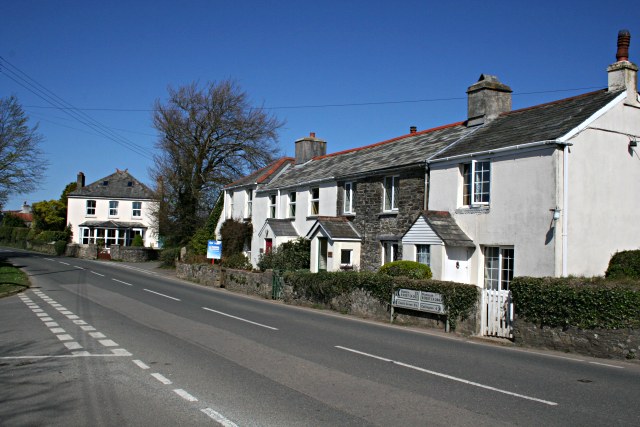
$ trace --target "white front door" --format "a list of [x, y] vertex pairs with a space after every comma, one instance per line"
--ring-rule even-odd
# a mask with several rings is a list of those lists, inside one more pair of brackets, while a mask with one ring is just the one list
[[445, 261], [444, 272], [442, 280], [445, 281], [452, 281], [460, 283], [470, 283], [469, 267], [470, 249], [465, 247], [453, 247], [445, 246], [446, 257]]

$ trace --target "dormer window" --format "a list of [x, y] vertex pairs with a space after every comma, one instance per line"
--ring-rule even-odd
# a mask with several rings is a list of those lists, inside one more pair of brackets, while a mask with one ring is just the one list
[[127, 185], [128, 187], [132, 187], [133, 186], [133, 182], [132, 181], [128, 181]]
[[103, 182], [103, 186], [108, 186], [109, 182], [108, 180], [104, 180]]

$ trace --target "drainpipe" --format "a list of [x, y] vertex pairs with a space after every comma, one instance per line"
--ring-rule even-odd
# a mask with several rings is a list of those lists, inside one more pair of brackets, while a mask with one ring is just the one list
[[424, 193], [424, 197], [423, 210], [428, 210], [429, 193], [430, 187], [430, 169], [428, 164], [425, 164]]
[[562, 224], [562, 276], [565, 277], [568, 275], [568, 218], [569, 194], [569, 177], [568, 173], [569, 163], [569, 145], [565, 145], [563, 151], [563, 201]]

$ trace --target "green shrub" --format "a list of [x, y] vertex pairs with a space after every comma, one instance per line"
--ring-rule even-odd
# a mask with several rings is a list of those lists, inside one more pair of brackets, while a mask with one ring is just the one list
[[516, 314], [522, 319], [542, 326], [559, 327], [575, 327], [583, 329], [599, 328], [612, 329], [640, 327], [640, 284], [636, 281], [613, 280], [600, 278], [549, 278], [515, 277], [510, 284]]
[[239, 253], [222, 259], [220, 263], [222, 266], [233, 269], [252, 270], [252, 265], [248, 258], [243, 253]]
[[136, 234], [132, 240], [131, 246], [136, 247], [143, 247], [144, 245], [144, 241], [141, 234]]
[[162, 266], [167, 267], [176, 267], [175, 261], [179, 256], [180, 252], [180, 248], [164, 248], [160, 253], [159, 257]]
[[67, 241], [69, 237], [68, 230], [62, 231], [55, 231], [47, 230], [39, 233], [35, 236], [34, 240], [40, 242], [44, 243], [48, 243], [58, 241]]
[[397, 261], [389, 262], [380, 267], [379, 272], [394, 277], [406, 277], [414, 279], [421, 279], [426, 280], [432, 278], [432, 273], [429, 266], [415, 261], [403, 260], [399, 260]]
[[54, 245], [55, 253], [59, 256], [64, 255], [66, 249], [67, 243], [66, 241], [58, 240], [60, 241], [56, 241]]
[[612, 279], [627, 277], [629, 278], [640, 279], [640, 250], [629, 250], [615, 253], [610, 260], [608, 268], [606, 271], [605, 276]]
[[308, 270], [310, 266], [310, 241], [302, 237], [298, 239], [283, 243], [269, 252], [260, 255], [257, 265], [262, 272], [267, 269], [271, 269], [285, 271]]
[[222, 257], [229, 257], [238, 253], [242, 253], [245, 247], [250, 241], [252, 234], [252, 223], [247, 223], [233, 219], [227, 219], [222, 225], [220, 229], [222, 245]]
[[23, 228], [27, 227], [23, 219], [11, 213], [6, 213], [8, 214], [5, 214], [2, 220], [2, 226], [5, 227], [17, 227]]

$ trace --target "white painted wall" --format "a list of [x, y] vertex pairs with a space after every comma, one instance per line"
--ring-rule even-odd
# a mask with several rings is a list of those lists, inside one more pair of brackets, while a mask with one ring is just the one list
[[449, 211], [461, 228], [477, 245], [471, 256], [469, 264], [469, 283], [483, 285], [483, 265], [482, 246], [513, 246], [515, 250], [514, 275], [553, 276], [557, 273], [555, 256], [560, 240], [560, 221], [553, 223], [551, 209], [562, 204], [557, 195], [559, 151], [554, 147], [545, 146], [536, 150], [519, 152], [509, 155], [491, 157], [491, 201], [488, 209], [470, 209], [462, 206], [462, 188], [463, 180], [460, 165], [469, 159], [456, 162], [431, 164], [429, 209]]
[[571, 141], [573, 145], [570, 150], [569, 159], [568, 274], [592, 276], [604, 274], [611, 256], [618, 250], [640, 249], [640, 148], [629, 152], [630, 135], [640, 136], [640, 109], [624, 105], [622, 102], [595, 121], [584, 131]]
[[[82, 237], [80, 232], [79, 225], [87, 221], [105, 221], [112, 220], [118, 222], [130, 222], [141, 223], [147, 227], [144, 238], [144, 243], [146, 247], [158, 247], [158, 238], [157, 231], [152, 216], [152, 212], [157, 206], [156, 202], [148, 200], [126, 200], [120, 199], [80, 198], [72, 196], [68, 198], [67, 220], [67, 224], [72, 226], [73, 237], [72, 241], [75, 243], [80, 243]], [[86, 216], [86, 200], [96, 200], [96, 215]], [[116, 200], [119, 202], [117, 216], [109, 216], [109, 201]], [[138, 201], [142, 202], [142, 209], [140, 217], [133, 217], [133, 201]]]

